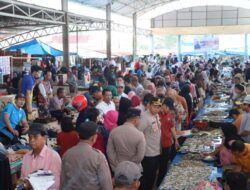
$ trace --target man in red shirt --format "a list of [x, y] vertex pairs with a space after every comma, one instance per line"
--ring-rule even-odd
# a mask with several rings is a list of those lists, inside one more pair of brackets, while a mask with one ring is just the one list
[[160, 119], [161, 123], [161, 132], [162, 130], [161, 137], [161, 144], [162, 150], [160, 158], [160, 162], [159, 173], [157, 181], [157, 186], [161, 186], [160, 185], [167, 171], [168, 167], [168, 163], [171, 157], [171, 148], [174, 143], [177, 149], [178, 147], [179, 149], [179, 144], [176, 136], [175, 129], [175, 119], [173, 111], [174, 111], [174, 100], [168, 97], [164, 100], [162, 107], [162, 110], [159, 114]]

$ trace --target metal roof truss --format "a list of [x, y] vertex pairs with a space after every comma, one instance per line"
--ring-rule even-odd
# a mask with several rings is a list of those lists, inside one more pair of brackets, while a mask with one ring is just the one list
[[[71, 13], [65, 13], [65, 12], [33, 5], [16, 1], [0, 0], [0, 33], [7, 34], [8, 30], [10, 34], [13, 34], [13, 31], [17, 33], [16, 35], [5, 38], [0, 41], [0, 48], [6, 48], [12, 45], [16, 44], [36, 38], [54, 34], [62, 33], [62, 25], [64, 25], [66, 16], [67, 16], [69, 25], [69, 32], [83, 31], [106, 30], [107, 28], [107, 24], [106, 20], [93, 18], [75, 14]], [[115, 31], [124, 32], [128, 32], [132, 33], [133, 29], [132, 26], [128, 26], [115, 23], [111, 23], [111, 29]], [[150, 35], [152, 31], [137, 28], [137, 35]], [[23, 32], [20, 33], [16, 32], [19, 30]]]
[[55, 10], [51, 9], [47, 9], [43, 7], [35, 6], [30, 4], [18, 2], [17, 1], [1, 0], [0, 3], [0, 15], [2, 16], [13, 17], [21, 19], [29, 20], [38, 21], [45, 23], [60, 24], [64, 24], [65, 18], [65, 13], [62, 11]]

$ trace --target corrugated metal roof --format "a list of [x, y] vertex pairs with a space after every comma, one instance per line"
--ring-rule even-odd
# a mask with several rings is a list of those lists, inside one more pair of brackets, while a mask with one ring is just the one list
[[137, 12], [137, 13], [139, 16], [153, 9], [161, 6], [167, 3], [174, 1], [175, 0], [69, 0], [69, 1], [81, 3], [82, 4], [88, 6], [105, 10], [106, 9], [106, 5], [110, 2], [112, 3], [111, 6], [112, 12], [125, 16], [130, 17], [132, 17], [133, 13]]

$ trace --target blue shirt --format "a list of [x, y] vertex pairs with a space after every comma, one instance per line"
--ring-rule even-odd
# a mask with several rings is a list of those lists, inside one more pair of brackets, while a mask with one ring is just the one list
[[32, 89], [35, 84], [35, 80], [33, 76], [31, 75], [25, 75], [22, 80], [21, 89], [21, 93], [25, 95], [26, 95], [26, 94], [28, 90], [31, 91], [32, 91]]
[[143, 70], [142, 69], [138, 69], [136, 73], [138, 78], [140, 79], [142, 74], [143, 74]]
[[4, 119], [4, 115], [6, 112], [9, 116], [9, 119], [12, 127], [15, 129], [18, 124], [19, 124], [21, 120], [26, 119], [26, 116], [24, 110], [22, 108], [18, 108], [12, 103], [8, 104], [7, 104], [4, 109], [3, 112], [0, 113], [0, 132], [2, 133], [11, 139], [13, 139], [14, 136], [13, 135], [8, 129], [5, 123], [4, 122], [3, 117]]

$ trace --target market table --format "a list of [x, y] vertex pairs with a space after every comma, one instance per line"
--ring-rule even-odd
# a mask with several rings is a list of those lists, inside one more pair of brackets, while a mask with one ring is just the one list
[[224, 169], [220, 168], [214, 167], [214, 162], [203, 162], [200, 154], [190, 153], [184, 154], [179, 152], [176, 156], [172, 162], [168, 171], [164, 179], [159, 188], [159, 190], [180, 190], [187, 189], [192, 190], [197, 189], [199, 185], [200, 185], [204, 182], [208, 184], [208, 183], [212, 182], [211, 184], [216, 185], [218, 190], [219, 188], [219, 184], [215, 182], [217, 177], [221, 177]]
[[[221, 138], [221, 132], [220, 127], [216, 129], [212, 128], [208, 125], [209, 126], [196, 128], [197, 127], [193, 126], [192, 133], [185, 141], [183, 145], [179, 151], [171, 164], [167, 173], [162, 183], [159, 188], [159, 190], [181, 190], [185, 189], [194, 190], [203, 185], [213, 185], [216, 187], [213, 189], [220, 189], [219, 185], [216, 181], [216, 177], [221, 177], [224, 169], [220, 168], [214, 167], [214, 162], [204, 162], [201, 155], [206, 152], [211, 152], [222, 143]], [[219, 102], [215, 102], [211, 100], [211, 97], [208, 97], [205, 102], [205, 106], [199, 111], [195, 119], [198, 120], [203, 117], [207, 113], [211, 111], [215, 111], [216, 106], [221, 110], [225, 111], [231, 109], [232, 106], [227, 104], [218, 104]], [[227, 117], [223, 117], [223, 119], [217, 122], [219, 127], [220, 123], [232, 122], [232, 119]]]
[[11, 154], [8, 156], [10, 161], [10, 170], [11, 174], [12, 182], [13, 187], [16, 187], [17, 182], [21, 175], [21, 172], [22, 162], [23, 164], [22, 160], [23, 154], [19, 154], [13, 153], [15, 154]]
[[233, 121], [233, 119], [228, 117], [229, 115], [229, 110], [233, 108], [233, 105], [231, 101], [230, 102], [230, 97], [226, 95], [222, 95], [221, 98], [222, 99], [215, 100], [211, 100], [213, 99], [209, 96], [206, 98], [204, 106], [198, 111], [196, 116], [193, 120], [192, 122], [192, 126], [195, 126], [199, 128], [207, 127], [211, 126], [212, 127], [220, 127], [220, 124], [223, 123], [232, 123]]
[[19, 161], [12, 162], [10, 163], [11, 173], [12, 174], [13, 174], [17, 173], [21, 171], [22, 164], [22, 160], [17, 160]]

